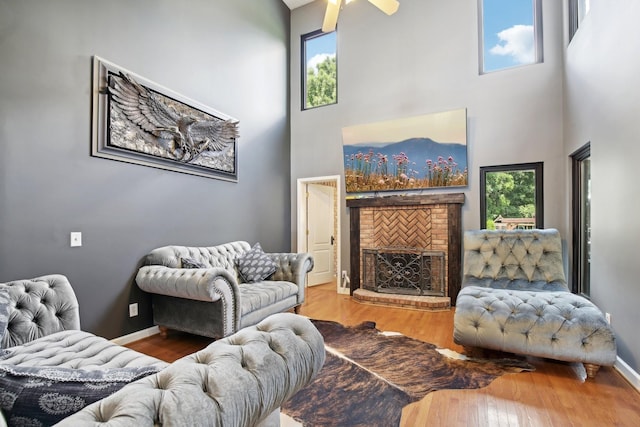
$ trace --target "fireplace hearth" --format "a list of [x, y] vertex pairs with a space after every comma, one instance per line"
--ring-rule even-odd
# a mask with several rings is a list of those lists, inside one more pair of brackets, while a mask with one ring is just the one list
[[439, 308], [446, 308], [454, 301], [460, 289], [461, 273], [461, 208], [464, 202], [464, 193], [393, 196], [348, 199], [347, 204], [350, 213], [351, 263], [351, 294], [361, 300], [365, 294], [367, 302], [409, 301], [413, 304], [423, 298]]

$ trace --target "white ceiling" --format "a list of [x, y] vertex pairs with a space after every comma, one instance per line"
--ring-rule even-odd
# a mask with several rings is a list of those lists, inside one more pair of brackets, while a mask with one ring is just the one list
[[283, 0], [283, 1], [289, 8], [290, 9], [294, 9], [305, 5], [310, 3], [314, 1], [315, 0]]

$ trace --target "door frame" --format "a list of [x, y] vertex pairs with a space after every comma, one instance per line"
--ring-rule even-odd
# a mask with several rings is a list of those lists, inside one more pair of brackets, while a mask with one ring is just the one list
[[329, 176], [324, 176], [304, 178], [297, 179], [297, 222], [296, 226], [297, 234], [297, 252], [307, 252], [307, 213], [306, 192], [309, 184], [321, 184], [331, 182], [335, 184], [336, 199], [337, 201], [336, 205], [335, 243], [333, 247], [335, 261], [334, 265], [336, 280], [336, 289], [337, 293], [350, 293], [349, 287], [342, 289], [341, 282], [341, 214], [342, 196], [341, 179], [340, 175], [333, 175]]

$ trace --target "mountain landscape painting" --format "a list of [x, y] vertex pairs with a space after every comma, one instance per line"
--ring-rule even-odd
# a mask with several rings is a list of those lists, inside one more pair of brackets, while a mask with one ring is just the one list
[[342, 129], [346, 193], [418, 190], [430, 188], [455, 187], [466, 186], [468, 178], [467, 163], [467, 154], [466, 109], [450, 111], [382, 122], [346, 127]]

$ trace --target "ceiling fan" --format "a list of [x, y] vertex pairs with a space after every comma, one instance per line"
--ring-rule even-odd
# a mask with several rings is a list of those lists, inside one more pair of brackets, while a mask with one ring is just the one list
[[[335, 30], [340, 9], [343, 0], [327, 0], [327, 7], [322, 27], [322, 32], [330, 32]], [[387, 15], [393, 15], [399, 8], [399, 2], [396, 0], [367, 0]], [[354, 0], [344, 0], [345, 4], [349, 3]]]

